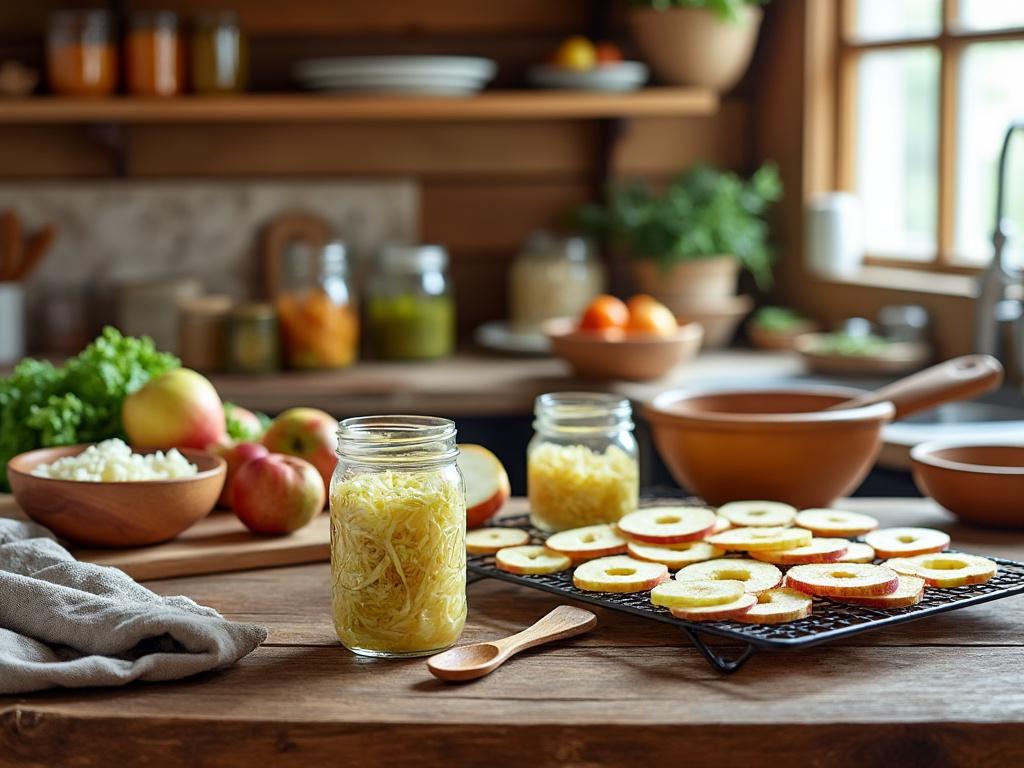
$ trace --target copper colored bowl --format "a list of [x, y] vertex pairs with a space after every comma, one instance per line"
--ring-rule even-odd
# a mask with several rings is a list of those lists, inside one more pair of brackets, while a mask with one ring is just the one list
[[677, 482], [715, 506], [732, 500], [763, 499], [783, 501], [802, 508], [826, 506], [855, 489], [867, 475], [882, 446], [882, 427], [894, 418], [897, 408], [889, 401], [859, 407], [830, 411], [821, 410], [861, 395], [864, 391], [843, 387], [824, 386], [801, 389], [769, 389], [730, 391], [669, 391], [657, 397], [644, 411], [652, 427], [655, 446]]
[[969, 445], [935, 441], [915, 446], [911, 452], [914, 480], [920, 490], [966, 522], [993, 527], [1024, 529], [1024, 445]]

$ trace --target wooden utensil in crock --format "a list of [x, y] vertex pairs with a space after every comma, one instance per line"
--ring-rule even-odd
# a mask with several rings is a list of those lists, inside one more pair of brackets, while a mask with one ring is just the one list
[[38, 465], [81, 453], [87, 444], [35, 450], [18, 455], [9, 462], [7, 472], [16, 502], [32, 520], [51, 529], [55, 534], [74, 543], [93, 546], [115, 547], [147, 545], [171, 539], [205, 516], [214, 508], [225, 479], [226, 462], [221, 458], [202, 451], [181, 449], [181, 453], [199, 469], [198, 474], [189, 477], [165, 480], [130, 482], [85, 482], [37, 477], [31, 471]]

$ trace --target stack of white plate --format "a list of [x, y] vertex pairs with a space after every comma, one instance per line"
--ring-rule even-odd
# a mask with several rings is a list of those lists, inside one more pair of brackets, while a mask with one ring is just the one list
[[547, 64], [532, 66], [528, 72], [528, 79], [534, 85], [542, 88], [605, 91], [630, 91], [638, 89], [645, 84], [649, 76], [648, 67], [641, 62], [625, 61], [600, 65], [592, 69], [583, 71], [570, 69]]
[[367, 57], [323, 58], [298, 62], [293, 72], [304, 87], [317, 91], [415, 94], [424, 95], [468, 95], [480, 91], [495, 74], [497, 67], [493, 60], [483, 58], [452, 56], [375, 56]]

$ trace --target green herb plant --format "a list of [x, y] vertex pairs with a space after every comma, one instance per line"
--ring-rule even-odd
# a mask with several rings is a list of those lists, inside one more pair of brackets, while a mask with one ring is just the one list
[[628, 0], [629, 5], [636, 7], [652, 8], [656, 10], [667, 10], [673, 8], [695, 8], [706, 9], [714, 12], [722, 19], [731, 23], [736, 23], [740, 21], [740, 10], [747, 5], [765, 5], [769, 0]]
[[755, 313], [752, 322], [759, 327], [767, 331], [781, 333], [790, 331], [807, 321], [804, 317], [792, 309], [774, 306], [764, 306]]

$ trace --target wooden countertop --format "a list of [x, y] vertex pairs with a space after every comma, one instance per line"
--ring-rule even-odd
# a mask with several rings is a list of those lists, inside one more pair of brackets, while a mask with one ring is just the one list
[[[758, 654], [732, 677], [714, 673], [680, 632], [655, 622], [599, 610], [599, 627], [590, 634], [530, 652], [478, 682], [453, 687], [432, 679], [422, 660], [388, 661], [358, 658], [337, 645], [330, 622], [326, 564], [154, 582], [147, 585], [163, 594], [185, 594], [234, 618], [269, 626], [269, 642], [233, 668], [180, 682], [0, 698], [0, 765], [235, 765], [309, 768], [314, 765], [634, 765], [641, 761], [654, 765], [928, 765], [1012, 766], [1024, 764], [1024, 599], [1012, 598], [801, 651]], [[473, 583], [465, 642], [499, 637], [532, 622], [560, 602], [550, 595], [499, 582]], [[851, 500], [847, 507], [876, 514], [886, 524], [936, 525], [948, 529], [962, 549], [1024, 560], [1024, 535], [960, 527], [928, 501]]]

